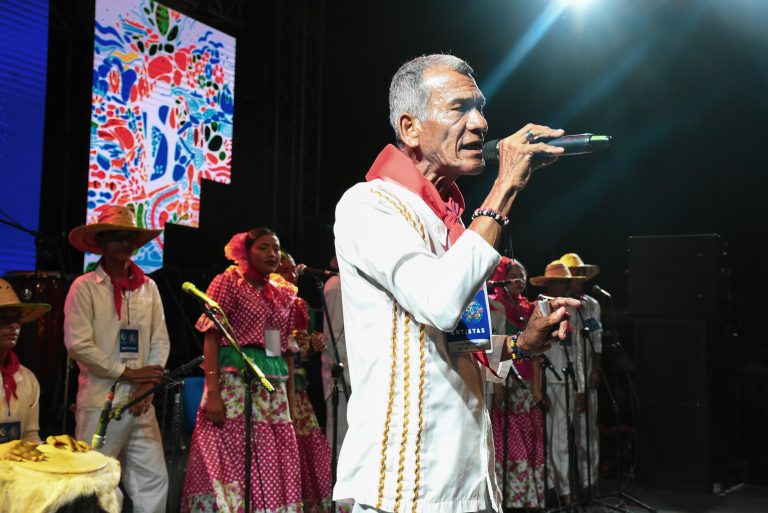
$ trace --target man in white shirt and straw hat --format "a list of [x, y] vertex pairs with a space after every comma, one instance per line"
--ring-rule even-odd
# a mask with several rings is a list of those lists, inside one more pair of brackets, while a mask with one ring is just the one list
[[[76, 416], [76, 434], [78, 439], [90, 440], [96, 430], [101, 409], [114, 382], [120, 380], [115, 390], [114, 405], [124, 404], [144, 393], [161, 379], [170, 348], [161, 299], [156, 285], [131, 259], [136, 250], [159, 235], [161, 231], [137, 227], [133, 211], [123, 206], [106, 206], [100, 213], [97, 223], [79, 226], [70, 232], [69, 241], [76, 249], [103, 255], [95, 270], [77, 278], [72, 285], [65, 301], [65, 341], [70, 357], [77, 361], [80, 369]], [[130, 414], [109, 422], [102, 453], [121, 459], [123, 465], [123, 484], [136, 512], [165, 513], [168, 481], [160, 433], [150, 395], [129, 410]]]
[[21, 364], [14, 351], [22, 324], [32, 322], [49, 311], [51, 305], [40, 303], [22, 303], [10, 284], [6, 280], [0, 279], [0, 443], [18, 440], [39, 444], [39, 403], [40, 389], [38, 381], [32, 371]]
[[[547, 394], [549, 409], [546, 419], [548, 468], [547, 489], [554, 487], [563, 505], [570, 505], [572, 491], [570, 486], [568, 433], [570, 424], [573, 420], [577, 402], [583, 395], [585, 387], [583, 368], [579, 363], [582, 359], [581, 347], [573, 342], [573, 319], [577, 314], [575, 310], [570, 312], [569, 321], [569, 336], [559, 344], [555, 344], [545, 353], [560, 377], [546, 370]], [[566, 265], [558, 259], [546, 265], [544, 274], [530, 278], [530, 285], [543, 288], [549, 296], [567, 296], [570, 292], [573, 281], [585, 281], [583, 276], [574, 277]], [[565, 368], [572, 370], [566, 378]]]
[[[573, 342], [582, 352], [582, 359], [575, 363], [583, 368], [582, 373], [585, 377], [585, 392], [577, 401], [578, 414], [574, 420], [574, 426], [577, 449], [580, 479], [583, 487], [594, 487], [599, 477], [599, 432], [597, 423], [598, 405], [598, 388], [600, 383], [602, 342], [601, 308], [598, 301], [584, 292], [585, 283], [599, 274], [599, 266], [591, 264], [586, 264], [577, 253], [566, 253], [559, 260], [566, 265], [573, 276], [579, 276], [585, 279], [571, 281], [571, 291], [582, 303], [579, 313], [572, 318], [574, 326]], [[587, 458], [587, 436], [589, 436], [589, 458]]]

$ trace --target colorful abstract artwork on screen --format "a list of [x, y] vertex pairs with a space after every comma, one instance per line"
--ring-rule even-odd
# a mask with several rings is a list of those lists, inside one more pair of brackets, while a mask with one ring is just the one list
[[[235, 39], [159, 3], [148, 0], [96, 0], [93, 83], [91, 111], [87, 222], [96, 222], [101, 209], [110, 204], [124, 205], [134, 210], [139, 226], [163, 229], [168, 222], [196, 228], [199, 224], [201, 179], [230, 183], [234, 97]], [[163, 235], [141, 249], [133, 258], [147, 273], [163, 267]], [[92, 269], [99, 256], [88, 254], [85, 261], [85, 270]]]

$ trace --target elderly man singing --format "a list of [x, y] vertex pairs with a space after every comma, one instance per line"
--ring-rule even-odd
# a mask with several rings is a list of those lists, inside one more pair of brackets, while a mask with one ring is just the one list
[[[499, 174], [482, 205], [473, 214], [467, 230], [460, 220], [465, 203], [455, 182], [460, 176], [481, 174], [485, 164], [481, 150], [488, 127], [482, 112], [484, 100], [468, 63], [449, 55], [421, 56], [401, 66], [390, 85], [390, 118], [398, 144], [385, 146], [362, 182], [348, 190], [337, 205], [335, 227], [352, 394], [348, 407], [349, 429], [340, 454], [334, 499], [348, 502], [354, 499], [356, 511], [371, 509], [389, 512], [450, 513], [501, 510], [500, 495], [495, 478], [491, 424], [483, 402], [486, 367], [503, 376], [495, 360], [526, 357], [546, 350], [552, 340], [566, 336], [567, 308], [581, 305], [576, 299], [556, 298], [546, 303], [548, 314], [538, 305], [526, 330], [519, 335], [494, 338], [490, 349], [450, 341], [470, 304], [480, 301], [471, 314], [483, 315], [483, 301], [477, 295], [501, 258], [496, 249], [513, 203], [535, 169], [554, 162], [563, 149], [535, 141], [538, 137], [559, 137], [564, 131], [531, 124], [499, 142]], [[549, 154], [535, 159], [534, 153]]]

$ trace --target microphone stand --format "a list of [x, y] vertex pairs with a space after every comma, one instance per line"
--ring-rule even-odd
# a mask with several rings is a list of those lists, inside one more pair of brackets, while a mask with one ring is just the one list
[[564, 376], [565, 398], [565, 413], [567, 434], [568, 460], [567, 469], [568, 467], [568, 473], [569, 495], [571, 499], [569, 505], [562, 506], [550, 511], [554, 512], [573, 511], [578, 511], [576, 501], [573, 500], [574, 491], [573, 480], [573, 468], [572, 455], [574, 444], [571, 427], [570, 400], [570, 387], [573, 387], [573, 391], [577, 392], [577, 387], [573, 365], [567, 347], [563, 345], [562, 347], [566, 357], [566, 366], [561, 370]]
[[549, 452], [548, 447], [547, 422], [548, 408], [552, 403], [547, 404], [548, 400], [548, 387], [546, 374], [546, 370], [550, 370], [559, 381], [562, 378], [546, 355], [543, 353], [538, 356], [540, 357], [542, 395], [545, 401], [541, 408], [542, 414], [543, 435], [544, 477], [545, 496], [547, 488], [549, 468], [548, 457]]
[[[252, 386], [256, 377], [264, 389], [270, 392], [274, 392], [274, 388], [256, 364], [245, 354], [237, 341], [233, 330], [223, 311], [216, 311], [206, 302], [200, 301], [205, 313], [217, 327], [244, 361], [243, 379], [246, 385], [244, 410], [245, 422], [245, 467], [244, 477], [245, 481], [244, 500], [244, 513], [251, 513], [251, 460], [252, 452], [251, 447], [253, 424], [252, 426], [253, 410]], [[263, 508], [266, 513], [266, 504], [263, 481], [257, 452], [255, 452], [255, 460], [259, 481]], [[224, 322], [218, 318], [219, 314]], [[223, 324], [227, 325], [226, 329]]]
[[[601, 366], [601, 378], [606, 384], [606, 388], [609, 392], [614, 409], [616, 420], [617, 429], [616, 434], [616, 453], [617, 477], [621, 480], [620, 432], [618, 428], [619, 420], [619, 414], [618, 405], [614, 398], [606, 379], [604, 371]], [[656, 513], [656, 509], [624, 491], [627, 480], [620, 487], [618, 491], [598, 496], [599, 498], [608, 497], [617, 497], [628, 501], [652, 513]], [[619, 353], [619, 358], [623, 357], [628, 358], [619, 339], [618, 330], [615, 315], [615, 308], [612, 301], [609, 301], [611, 314], [610, 316], [612, 324], [614, 342], [609, 346], [617, 349]], [[632, 379], [626, 366], [622, 366], [626, 376], [631, 396], [635, 401], [634, 403], [639, 411], [642, 412], [638, 396], [634, 387]], [[630, 409], [633, 403], [630, 398]]]
[[[583, 338], [582, 343], [583, 350], [582, 355], [582, 361], [584, 370], [585, 386], [584, 396], [585, 408], [585, 419], [584, 419], [586, 442], [587, 488], [582, 506], [586, 509], [588, 503], [595, 503], [622, 513], [629, 513], [625, 510], [600, 500], [604, 497], [609, 495], [600, 495], [596, 497], [592, 497], [591, 490], [592, 479], [590, 422], [590, 395], [589, 384], [590, 370], [589, 361], [592, 356], [596, 354], [593, 341], [590, 334], [592, 330], [586, 326], [584, 317], [581, 309], [576, 309], [581, 322]], [[610, 387], [605, 379], [602, 364], [599, 368], [603, 382], [605, 382], [609, 397], [614, 408], [614, 412], [618, 415], [618, 410], [617, 405]], [[587, 355], [587, 343], [588, 342], [591, 353]], [[621, 456], [617, 452], [617, 457]]]
[[[326, 301], [324, 293], [324, 282], [317, 276], [315, 276], [315, 284], [319, 291], [326, 323], [331, 340], [334, 357], [331, 373], [332, 379], [332, 414], [333, 424], [332, 457], [332, 487], [335, 485], [337, 476], [338, 419], [339, 387], [339, 378], [341, 381], [345, 399], [348, 404], [350, 394], [344, 373], [344, 367], [339, 355], [337, 343]], [[336, 503], [332, 498], [331, 507], [331, 513], [336, 513]]]

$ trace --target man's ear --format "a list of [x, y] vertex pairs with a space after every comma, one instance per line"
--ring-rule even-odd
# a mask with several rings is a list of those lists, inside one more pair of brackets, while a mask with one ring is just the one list
[[421, 121], [411, 113], [405, 112], [400, 115], [398, 119], [398, 124], [400, 131], [400, 139], [408, 147], [414, 148], [419, 146], [419, 139], [422, 128]]

